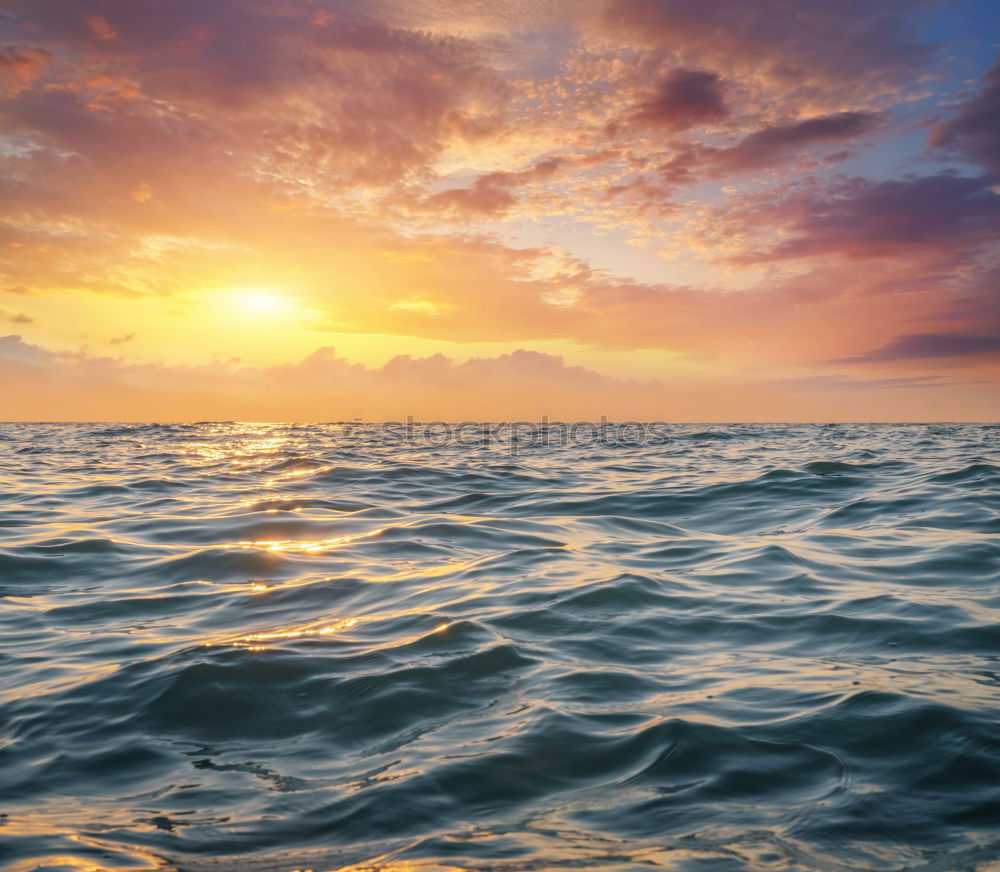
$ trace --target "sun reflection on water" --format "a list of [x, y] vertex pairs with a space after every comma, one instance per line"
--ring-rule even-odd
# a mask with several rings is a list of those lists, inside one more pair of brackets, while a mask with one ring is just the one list
[[270, 552], [300, 552], [312, 554], [321, 553], [340, 546], [364, 539], [378, 536], [385, 532], [385, 527], [364, 533], [316, 540], [249, 540], [237, 542], [234, 546], [247, 550], [255, 549]]
[[[389, 616], [383, 615], [375, 617], [352, 616], [333, 621], [325, 620], [303, 625], [249, 633], [202, 642], [205, 647], [236, 647], [251, 651], [266, 651], [278, 644], [295, 640], [320, 639], [337, 635], [369, 622], [420, 615], [420, 611], [400, 611]], [[404, 647], [428, 637], [445, 633], [455, 625], [453, 621], [440, 621], [432, 628], [422, 630], [394, 639], [394, 647]]]

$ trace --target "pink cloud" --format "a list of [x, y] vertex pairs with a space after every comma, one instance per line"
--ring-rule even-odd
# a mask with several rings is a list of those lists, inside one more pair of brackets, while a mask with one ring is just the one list
[[[289, 4], [262, 0], [150, 3], [13, 0], [7, 20], [13, 45], [0, 52], [3, 123], [11, 145], [0, 154], [0, 286], [37, 292], [182, 297], [189, 288], [225, 287], [260, 276], [290, 278], [321, 331], [389, 334], [436, 340], [523, 343], [558, 340], [589, 348], [670, 351], [686, 361], [726, 367], [808, 365], [867, 357], [866, 366], [896, 365], [930, 336], [991, 336], [997, 278], [987, 267], [1000, 231], [996, 178], [938, 173], [889, 179], [831, 177], [830, 163], [917, 116], [927, 104], [893, 107], [930, 68], [935, 49], [917, 38], [914, 3], [811, 0], [609, 0], [605, 3], [545, 3], [521, 13], [508, 4], [352, 3]], [[931, 134], [932, 157], [956, 155], [995, 172], [997, 69]], [[480, 367], [503, 388], [517, 367], [523, 379], [583, 384], [548, 360], [520, 357]], [[393, 373], [470, 385], [464, 365], [442, 360], [398, 363], [378, 377], [343, 370], [380, 388]], [[56, 373], [104, 375], [92, 361]], [[339, 367], [320, 356], [294, 373]], [[960, 354], [905, 358], [930, 367]], [[638, 237], [645, 248], [620, 251]]]
[[378, 419], [413, 414], [423, 418], [564, 415], [641, 412], [649, 417], [665, 397], [663, 385], [610, 378], [581, 367], [568, 365], [559, 357], [521, 349], [495, 358], [474, 358], [460, 363], [438, 354], [427, 358], [398, 357], [379, 368], [368, 368], [337, 357], [332, 348], [322, 348], [298, 362], [268, 367], [249, 367], [234, 361], [187, 367], [130, 364], [117, 359], [94, 357], [85, 353], [57, 354], [13, 336], [0, 337], [0, 377], [15, 387], [5, 406], [5, 413], [20, 418], [45, 405], [66, 419], [85, 417], [109, 419], [178, 416], [187, 420], [226, 417], [262, 419], [328, 420], [361, 415]]
[[[541, 418], [595, 420], [606, 414], [611, 420], [831, 420], [828, 400], [810, 401], [801, 379], [763, 380], [686, 377], [644, 382], [611, 378], [582, 367], [567, 365], [560, 357], [527, 350], [458, 362], [438, 354], [427, 358], [397, 357], [381, 367], [371, 368], [348, 362], [326, 347], [297, 362], [270, 367], [251, 367], [232, 361], [189, 367], [129, 364], [121, 360], [82, 353], [56, 353], [27, 343], [17, 336], [0, 337], [0, 377], [8, 387], [2, 416], [14, 420], [276, 420], [299, 421], [345, 420], [356, 416], [371, 420], [400, 420], [411, 414], [418, 420], [537, 420]], [[852, 396], [867, 420], [906, 420], [929, 402], [929, 391], [953, 421], [977, 408], [981, 420], [987, 388], [975, 382], [934, 377], [852, 378], [830, 374], [821, 378], [824, 391], [838, 390]]]
[[448, 189], [428, 197], [419, 205], [432, 210], [453, 210], [460, 213], [490, 215], [502, 213], [518, 202], [516, 191], [519, 187], [554, 175], [569, 162], [566, 158], [556, 156], [542, 160], [526, 170], [516, 171], [498, 171], [479, 176], [469, 188]]

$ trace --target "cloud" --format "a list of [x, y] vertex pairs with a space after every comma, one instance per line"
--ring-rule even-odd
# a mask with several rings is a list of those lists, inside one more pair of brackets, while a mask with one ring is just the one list
[[463, 214], [480, 215], [498, 215], [518, 203], [517, 188], [554, 176], [569, 160], [560, 156], [553, 156], [540, 161], [523, 171], [498, 171], [480, 175], [469, 188], [451, 188], [425, 198], [416, 205], [433, 211], [452, 210]]
[[[715, 147], [688, 144], [681, 147], [676, 154], [659, 168], [660, 173], [668, 183], [687, 183], [697, 180], [696, 171], [702, 170], [712, 177], [778, 166], [805, 155], [807, 150], [815, 146], [839, 142], [873, 131], [881, 119], [878, 113], [853, 111], [811, 118], [792, 123], [761, 128], [747, 135], [731, 147]], [[845, 157], [842, 153], [833, 157]]]
[[114, 345], [121, 345], [132, 341], [135, 337], [135, 333], [127, 333], [120, 336], [110, 338], [107, 344]]
[[[0, 378], [6, 387], [1, 417], [10, 420], [72, 420], [157, 421], [226, 420], [279, 421], [400, 420], [411, 414], [418, 420], [538, 420], [544, 415], [557, 420], [631, 419], [688, 421], [733, 420], [914, 420], [934, 401], [938, 418], [978, 420], [988, 416], [992, 385], [973, 381], [951, 382], [934, 376], [852, 381], [840, 377], [761, 379], [708, 376], [687, 371], [657, 380], [641, 381], [610, 377], [585, 367], [570, 365], [560, 356], [522, 349], [492, 357], [476, 357], [461, 361], [438, 354], [425, 357], [398, 356], [382, 366], [368, 367], [338, 357], [332, 348], [322, 348], [298, 361], [271, 366], [248, 366], [234, 360], [185, 367], [130, 363], [117, 358], [93, 356], [87, 352], [52, 352], [13, 335], [0, 338]], [[832, 407], [822, 395], [832, 390], [854, 391], [851, 408]]]
[[868, 98], [893, 91], [932, 59], [936, 47], [922, 41], [916, 33], [918, 21], [912, 0], [885, 0], [877, 5], [857, 0], [832, 3], [821, 0], [762, 0], [750, 3], [739, 0], [609, 0], [598, 22], [599, 33], [635, 46], [684, 57], [689, 63], [743, 79], [753, 79], [789, 100], [808, 100], [814, 104], [843, 102], [845, 98]]
[[724, 104], [722, 90], [719, 76], [711, 72], [679, 68], [672, 71], [666, 76], [655, 95], [638, 106], [632, 117], [636, 120], [653, 124], [674, 131], [681, 131], [711, 121], [715, 121], [725, 118], [728, 113]]
[[1000, 56], [991, 68], [983, 77], [983, 84], [979, 93], [963, 105], [951, 119], [933, 129], [929, 141], [932, 147], [948, 150], [961, 155], [992, 173], [1000, 175]]
[[39, 48], [8, 46], [0, 49], [0, 95], [12, 96], [29, 87], [42, 75], [48, 65], [50, 58], [49, 53]]
[[872, 351], [860, 355], [839, 359], [837, 363], [875, 363], [902, 360], [944, 358], [966, 358], [987, 355], [1000, 355], [1000, 335], [955, 334], [943, 333], [919, 333], [899, 335], [885, 345]]
[[795, 390], [810, 391], [873, 391], [904, 389], [926, 389], [953, 388], [957, 382], [943, 380], [941, 376], [922, 376], [869, 379], [855, 379], [837, 375], [818, 375], [805, 377], [774, 380], [770, 384]]
[[[993, 191], [990, 179], [944, 173], [930, 176], [913, 176], [899, 180], [877, 181], [860, 178], [845, 180], [824, 192], [806, 191], [766, 205], [769, 225], [781, 221], [783, 240], [770, 248], [737, 256], [734, 260], [744, 263], [772, 261], [832, 254], [857, 259], [933, 252], [953, 260], [996, 240], [1000, 234], [1000, 197]], [[762, 215], [750, 210], [743, 220], [759, 224]]]
[[504, 212], [519, 201], [514, 192], [525, 176], [521, 173], [501, 171], [480, 175], [468, 188], [450, 188], [423, 199], [420, 205], [433, 211], [444, 211], [451, 210], [463, 214], [496, 215]]
[[[0, 338], [0, 378], [13, 387], [5, 401], [4, 415], [14, 418], [33, 418], [40, 412], [66, 419], [172, 419], [337, 420], [357, 415], [381, 420], [411, 414], [420, 418], [515, 417], [550, 415], [587, 416], [638, 414], [653, 417], [666, 398], [662, 384], [610, 378], [583, 367], [567, 365], [560, 357], [522, 349], [490, 358], [474, 358], [459, 362], [439, 354], [423, 358], [397, 356], [381, 367], [369, 368], [338, 357], [332, 348], [321, 348], [298, 362], [266, 367], [243, 366], [237, 360], [190, 367], [130, 364], [116, 358], [94, 357], [84, 352], [56, 354], [13, 335]], [[87, 399], [78, 396], [85, 384]]]
[[835, 142], [869, 132], [877, 123], [878, 115], [874, 113], [853, 111], [812, 118], [790, 124], [768, 127], [748, 135], [733, 147], [721, 150], [714, 155], [714, 163], [729, 170], [740, 171], [775, 165], [792, 152], [818, 144]]
[[[70, 0], [53, 0], [41, 5], [14, 0], [14, 30], [45, 41], [35, 51], [56, 59], [60, 75], [41, 89], [23, 89], [5, 111], [9, 129], [28, 131], [48, 146], [101, 162], [129, 146], [160, 139], [156, 155], [163, 161], [173, 150], [180, 161], [215, 148], [226, 148], [229, 162], [250, 173], [266, 166], [270, 178], [294, 178], [306, 164], [343, 184], [388, 184], [431, 163], [452, 137], [475, 136], [501, 117], [506, 88], [485, 63], [482, 50], [471, 41], [400, 29], [346, 3], [330, 11], [331, 26], [316, 26], [315, 10], [254, 0], [135, 5], [107, 2], [96, 4], [101, 12], [88, 12]], [[10, 56], [8, 66], [24, 71], [30, 58], [26, 49]], [[247, 142], [255, 143], [256, 154], [247, 154]]]
[[23, 313], [7, 313], [0, 310], [0, 318], [10, 323], [24, 325], [34, 323], [34, 318], [31, 317]]
[[[430, 343], [498, 343], [579, 349], [584, 354], [649, 351], [693, 369], [810, 366], [887, 347], [901, 335], [988, 334], [996, 284], [985, 264], [1000, 235], [995, 177], [933, 173], [896, 179], [835, 176], [832, 164], [850, 148], [875, 148], [866, 167], [913, 165], [874, 133], [903, 131], [931, 102], [916, 98], [954, 86], [933, 80], [935, 47], [920, 41], [920, 4], [907, 0], [702, 0], [545, 0], [530, 4], [466, 4], [429, 0], [319, 0], [307, 4], [256, 0], [182, 0], [142, 4], [108, 0], [10, 0], [3, 16], [10, 43], [0, 51], [0, 201], [0, 288], [29, 290], [46, 312], [65, 299], [80, 311], [93, 293], [114, 319], [84, 325], [91, 336], [108, 336], [106, 323], [136, 325], [147, 302], [170, 314], [158, 335], [114, 336], [105, 348], [138, 358], [200, 326], [201, 302], [236, 288], [276, 287], [295, 299], [295, 315], [273, 329], [283, 348], [310, 347], [317, 333], [410, 337]], [[221, 392], [243, 379], [300, 397], [296, 383], [262, 371], [129, 369], [129, 365], [58, 359], [52, 377], [131, 385], [151, 378], [162, 397], [203, 376]], [[935, 157], [953, 153], [992, 167], [995, 72], [932, 136]], [[393, 370], [473, 386], [460, 363], [401, 363]], [[537, 359], [481, 366], [557, 384], [583, 384], [564, 371], [557, 379]], [[374, 377], [347, 368], [344, 383], [394, 395], [388, 372]], [[205, 360], [217, 349], [211, 336], [189, 358]], [[243, 408], [266, 414], [247, 388]]]
[[57, 359], [56, 355], [40, 347], [25, 342], [21, 336], [16, 334], [11, 334], [4, 336], [0, 336], [0, 360], [19, 364], [46, 365], [54, 363]]
[[497, 172], [481, 176], [468, 188], [458, 188], [446, 190], [427, 198], [424, 203], [431, 208], [451, 209], [464, 213], [476, 213], [484, 215], [494, 215], [505, 211], [517, 202], [517, 197], [510, 191], [515, 183], [511, 173]]
[[103, 15], [95, 14], [87, 16], [85, 20], [93, 35], [98, 39], [104, 41], [112, 40], [118, 37], [118, 33], [109, 23]]

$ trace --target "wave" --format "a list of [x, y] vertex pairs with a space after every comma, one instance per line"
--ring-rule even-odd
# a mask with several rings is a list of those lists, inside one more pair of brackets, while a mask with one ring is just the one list
[[673, 427], [653, 445], [418, 445], [375, 425], [162, 424], [0, 425], [0, 635], [0, 863], [16, 871], [59, 866], [195, 870], [381, 869], [543, 870], [557, 868], [984, 869], [1000, 860], [1000, 659], [999, 428], [973, 425], [690, 425]]

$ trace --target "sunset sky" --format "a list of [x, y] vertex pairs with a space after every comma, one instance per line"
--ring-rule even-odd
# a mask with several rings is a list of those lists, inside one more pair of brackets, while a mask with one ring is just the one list
[[632, 417], [687, 421], [782, 420], [997, 420], [1000, 406], [1000, 7], [995, 0], [328, 0], [8, 0], [0, 9], [0, 414], [4, 420], [326, 420], [395, 418]]

